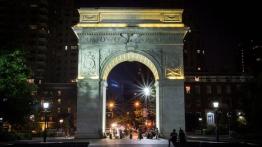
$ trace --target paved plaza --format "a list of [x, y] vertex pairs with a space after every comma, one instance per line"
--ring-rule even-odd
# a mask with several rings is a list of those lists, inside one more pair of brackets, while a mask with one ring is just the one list
[[135, 139], [129, 140], [131, 139], [112, 139], [104, 139], [92, 140], [93, 139], [89, 140], [90, 144], [91, 147], [94, 146], [105, 146], [112, 147], [110, 146], [119, 147], [123, 146], [128, 147], [134, 147], [132, 146], [141, 147], [167, 147], [168, 145], [168, 140], [162, 139], [157, 139], [159, 140], [153, 139], [145, 139], [139, 140]]

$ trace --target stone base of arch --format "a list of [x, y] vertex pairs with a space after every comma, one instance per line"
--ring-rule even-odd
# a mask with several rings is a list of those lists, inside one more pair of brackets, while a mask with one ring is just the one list
[[[100, 80], [92, 80], [83, 80], [78, 82], [77, 118], [77, 125], [76, 138], [103, 138], [103, 117], [105, 117], [103, 111], [105, 101], [99, 96], [103, 93], [103, 89], [105, 82]], [[156, 102], [159, 107], [159, 115], [156, 117], [159, 117], [159, 126], [160, 134], [164, 137], [169, 138], [170, 132], [174, 129], [178, 130], [180, 128], [185, 129], [185, 123], [184, 100], [184, 80], [158, 80], [159, 88], [159, 97], [160, 97], [158, 102]]]
[[103, 137], [102, 132], [102, 122], [101, 117], [102, 119], [101, 99], [99, 97], [100, 93], [99, 88], [100, 90], [100, 82], [99, 80], [95, 80], [87, 79], [89, 80], [84, 80], [78, 81], [78, 88], [77, 111], [77, 128], [75, 137], [78, 138], [101, 138]]

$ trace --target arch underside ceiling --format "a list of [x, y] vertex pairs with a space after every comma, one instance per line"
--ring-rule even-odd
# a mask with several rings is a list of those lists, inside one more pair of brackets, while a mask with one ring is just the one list
[[105, 65], [105, 68], [102, 77], [103, 80], [107, 80], [107, 78], [111, 70], [117, 65], [123, 62], [128, 61], [136, 61], [142, 63], [148, 67], [152, 72], [155, 78], [155, 80], [159, 80], [159, 76], [158, 71], [156, 67], [153, 62], [146, 57], [140, 54], [132, 52], [127, 53], [123, 54], [122, 54], [112, 59], [109, 63]]

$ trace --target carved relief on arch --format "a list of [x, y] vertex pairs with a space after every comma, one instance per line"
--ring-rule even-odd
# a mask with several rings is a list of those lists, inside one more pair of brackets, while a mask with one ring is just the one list
[[97, 51], [95, 50], [91, 50], [84, 49], [80, 51], [82, 52], [81, 53], [80, 57], [81, 61], [80, 66], [80, 75], [85, 77], [88, 78], [94, 79], [98, 78], [99, 64], [98, 59], [99, 61], [99, 55]]
[[184, 79], [184, 72], [182, 62], [179, 60], [181, 60], [177, 53], [173, 53], [171, 54], [166, 54], [165, 63], [165, 75], [167, 79]]

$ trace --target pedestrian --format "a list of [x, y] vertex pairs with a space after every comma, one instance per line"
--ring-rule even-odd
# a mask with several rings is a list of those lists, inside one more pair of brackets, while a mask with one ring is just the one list
[[186, 137], [184, 132], [180, 127], [179, 132], [179, 141], [181, 144], [185, 144], [186, 142]]
[[138, 130], [138, 139], [141, 140], [142, 138], [142, 129], [140, 127]]
[[168, 146], [170, 147], [170, 142], [172, 142], [173, 146], [176, 146], [177, 140], [177, 134], [176, 129], [173, 129], [173, 132], [171, 132], [169, 141], [169, 145]]
[[119, 137], [121, 140], [123, 136], [123, 132], [120, 128], [119, 133]]
[[130, 134], [129, 138], [132, 139], [133, 135], [133, 132], [131, 128], [129, 134], [130, 132], [129, 136]]
[[157, 127], [155, 129], [155, 138], [158, 139], [159, 139], [159, 131]]

